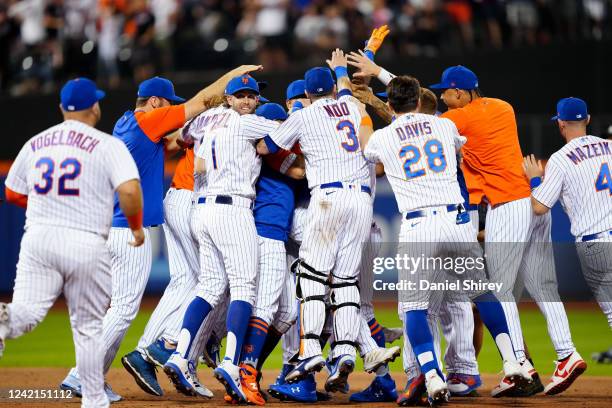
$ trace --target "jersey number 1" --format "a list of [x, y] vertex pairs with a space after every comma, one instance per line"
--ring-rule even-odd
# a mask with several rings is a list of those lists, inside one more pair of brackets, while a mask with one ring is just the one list
[[[58, 183], [58, 195], [67, 196], [79, 196], [79, 188], [70, 188], [66, 186], [66, 182], [77, 178], [81, 172], [81, 165], [77, 158], [67, 158], [60, 163], [60, 169], [65, 170], [60, 177]], [[54, 161], [48, 157], [41, 157], [36, 163], [35, 167], [38, 169], [44, 166], [44, 170], [42, 174], [42, 183], [36, 183], [34, 186], [35, 191], [39, 194], [45, 195], [53, 188], [53, 179], [55, 167]]]
[[601, 167], [597, 178], [595, 182], [595, 187], [597, 192], [608, 190], [611, 196], [612, 194], [612, 176], [608, 162], [604, 162]]

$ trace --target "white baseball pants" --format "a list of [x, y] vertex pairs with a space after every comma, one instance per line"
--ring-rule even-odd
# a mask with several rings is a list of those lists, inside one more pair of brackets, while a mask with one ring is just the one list
[[87, 232], [66, 228], [42, 226], [33, 226], [28, 228], [22, 239], [12, 301], [9, 305], [9, 329], [8, 338], [15, 338], [34, 329], [43, 319], [59, 295], [63, 293], [67, 301], [76, 355], [76, 364], [80, 374], [83, 398], [82, 407], [109, 407], [109, 402], [104, 390], [103, 357], [100, 351], [102, 347], [102, 319], [110, 301], [111, 285], [110, 253], [102, 236]]

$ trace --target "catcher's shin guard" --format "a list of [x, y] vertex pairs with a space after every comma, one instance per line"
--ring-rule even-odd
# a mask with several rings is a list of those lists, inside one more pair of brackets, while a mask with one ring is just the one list
[[328, 274], [323, 272], [317, 271], [302, 260], [298, 260], [292, 267], [296, 274], [296, 295], [300, 302], [300, 358], [306, 358], [321, 354], [321, 347], [319, 342], [319, 338], [324, 325], [325, 311], [325, 290]]
[[332, 343], [333, 355], [334, 357], [346, 354], [355, 356], [356, 339], [358, 334], [361, 322], [360, 309], [360, 298], [358, 286], [358, 282], [356, 278], [338, 278], [332, 274], [331, 295], [331, 309], [333, 313], [333, 328], [335, 341]]

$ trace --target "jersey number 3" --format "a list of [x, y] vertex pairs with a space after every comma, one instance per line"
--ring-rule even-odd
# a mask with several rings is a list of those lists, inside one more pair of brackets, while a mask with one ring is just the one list
[[359, 148], [359, 141], [356, 132], [355, 128], [352, 122], [348, 120], [341, 120], [337, 125], [337, 131], [344, 132], [348, 140], [348, 141], [341, 143], [341, 145], [346, 151], [351, 152], [356, 152]]
[[599, 174], [595, 182], [595, 187], [597, 192], [608, 190], [611, 196], [612, 194], [612, 176], [608, 162], [602, 164]]
[[[399, 157], [404, 159], [404, 169], [407, 181], [408, 180], [427, 174], [424, 168], [418, 169], [413, 169], [412, 166], [417, 164], [421, 160], [422, 156], [421, 150], [416, 145], [405, 145], [400, 150]], [[431, 139], [425, 143], [422, 149], [424, 151], [429, 169], [436, 173], [443, 171], [446, 167], [447, 164], [443, 149], [441, 142], [435, 139]]]
[[[66, 186], [66, 182], [76, 179], [81, 174], [81, 165], [77, 158], [67, 158], [60, 163], [60, 169], [62, 173], [58, 181], [58, 195], [65, 196], [79, 196], [79, 188], [70, 188]], [[53, 179], [55, 167], [54, 161], [48, 157], [43, 157], [38, 160], [35, 166], [37, 169], [44, 168], [42, 175], [42, 182], [34, 184], [34, 188], [37, 193], [43, 195], [48, 193], [53, 188]]]

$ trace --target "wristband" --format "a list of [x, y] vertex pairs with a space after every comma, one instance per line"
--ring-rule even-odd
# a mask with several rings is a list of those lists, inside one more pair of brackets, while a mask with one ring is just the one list
[[381, 67], [381, 69], [377, 77], [384, 85], [388, 85], [394, 77], [396, 76], [389, 72], [385, 69]]
[[130, 216], [126, 216], [127, 221], [129, 226], [131, 230], [138, 230], [142, 228], [143, 220], [143, 212], [142, 208], [135, 214]]
[[334, 69], [336, 76], [336, 77], [338, 80], [343, 77], [348, 77], [348, 73], [347, 68], [342, 66], [339, 66]]
[[361, 120], [361, 125], [364, 126], [368, 126], [373, 128], [373, 122], [370, 116], [368, 115], [364, 116], [363, 116]]
[[366, 49], [364, 53], [369, 60], [374, 61], [375, 52], [369, 49]]
[[532, 190], [538, 187], [542, 182], [542, 177], [537, 176], [530, 179], [530, 184], [531, 190]]

